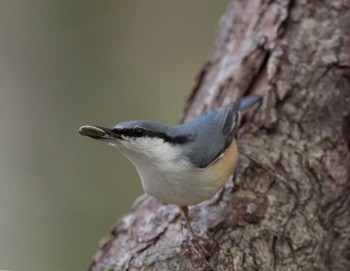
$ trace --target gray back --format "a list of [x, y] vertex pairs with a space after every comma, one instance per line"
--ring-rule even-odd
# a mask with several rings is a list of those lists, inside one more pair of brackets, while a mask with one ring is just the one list
[[203, 168], [207, 166], [224, 152], [230, 145], [234, 136], [234, 131], [237, 124], [237, 114], [240, 108], [240, 101], [239, 101], [222, 108], [214, 109], [203, 114], [188, 123], [175, 127], [178, 133], [183, 134], [191, 134], [195, 140], [183, 145], [184, 154], [189, 158], [192, 163], [198, 167]]

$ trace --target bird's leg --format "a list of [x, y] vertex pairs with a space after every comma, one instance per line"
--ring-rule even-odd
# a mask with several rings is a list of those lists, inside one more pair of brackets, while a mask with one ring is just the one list
[[191, 237], [192, 238], [198, 235], [195, 235], [189, 221], [189, 217], [187, 216], [189, 216], [188, 207], [186, 206], [181, 206], [179, 207], [182, 215], [185, 221], [187, 227], [190, 233]]
[[188, 230], [189, 230], [192, 243], [194, 244], [198, 252], [204, 260], [206, 260], [206, 256], [210, 256], [210, 253], [199, 243], [201, 242], [208, 241], [207, 239], [197, 235], [194, 233], [192, 228], [190, 224], [188, 211], [188, 207], [186, 206], [179, 206], [179, 208], [184, 219]]

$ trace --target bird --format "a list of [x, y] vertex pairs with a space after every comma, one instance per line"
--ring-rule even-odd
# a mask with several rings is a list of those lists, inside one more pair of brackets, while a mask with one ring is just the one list
[[133, 163], [140, 177], [144, 192], [164, 203], [178, 206], [191, 236], [191, 240], [198, 240], [203, 239], [194, 233], [190, 223], [188, 207], [212, 198], [225, 184], [236, 168], [238, 156], [238, 150], [236, 135], [240, 122], [241, 116], [252, 106], [261, 102], [263, 96], [255, 95], [250, 95], [222, 107], [213, 109], [202, 114], [187, 123], [175, 126], [169, 126], [147, 120], [135, 120], [122, 122], [111, 128], [94, 125], [85, 125], [79, 128], [79, 133], [96, 140], [105, 142], [115, 147]]

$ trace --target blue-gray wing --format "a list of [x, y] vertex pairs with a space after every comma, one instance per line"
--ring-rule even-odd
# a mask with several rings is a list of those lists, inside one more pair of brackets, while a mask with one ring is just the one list
[[177, 127], [185, 134], [188, 133], [192, 134], [194, 140], [184, 145], [184, 152], [193, 164], [200, 168], [204, 168], [221, 155], [230, 145], [234, 136], [234, 132], [237, 125], [237, 118], [240, 107], [240, 100], [225, 107], [212, 110], [205, 113], [190, 122]]
[[204, 168], [220, 156], [230, 145], [233, 139], [235, 131], [239, 123], [239, 112], [243, 113], [253, 105], [261, 101], [262, 97], [257, 95], [245, 96], [240, 100], [230, 104], [227, 106], [209, 111], [201, 115], [190, 122], [176, 127], [177, 132], [181, 135], [190, 135], [193, 140], [187, 143], [183, 146], [185, 154], [196, 167]]

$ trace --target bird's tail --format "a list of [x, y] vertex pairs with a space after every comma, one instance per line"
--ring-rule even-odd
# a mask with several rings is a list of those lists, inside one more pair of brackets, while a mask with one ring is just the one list
[[246, 110], [250, 107], [259, 102], [262, 100], [262, 96], [256, 95], [250, 95], [252, 96], [247, 96], [242, 98], [240, 101], [240, 111], [244, 112]]

